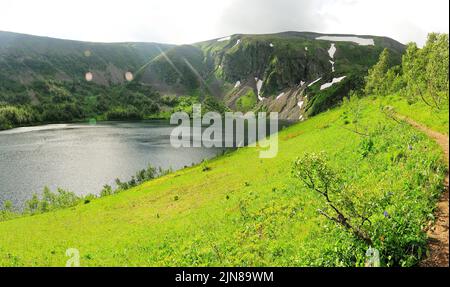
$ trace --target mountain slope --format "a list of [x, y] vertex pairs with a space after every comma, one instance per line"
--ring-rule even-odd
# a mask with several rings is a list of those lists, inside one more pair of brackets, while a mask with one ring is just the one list
[[[146, 183], [128, 191], [83, 203], [73, 208], [0, 222], [0, 266], [64, 266], [68, 258], [65, 250], [75, 247], [80, 253], [80, 266], [354, 266], [363, 264], [368, 246], [318, 213], [316, 208], [323, 208], [320, 198], [291, 176], [291, 167], [295, 158], [307, 152], [325, 151], [329, 156], [330, 161], [345, 181], [345, 188], [355, 192], [361, 201], [372, 203], [371, 219], [373, 247], [379, 249], [383, 266], [402, 265], [414, 265], [423, 253], [427, 239], [422, 227], [426, 225], [435, 206], [445, 169], [440, 165], [441, 152], [434, 142], [407, 125], [390, 120], [379, 109], [380, 101], [367, 98], [357, 103], [361, 112], [360, 124], [371, 134], [372, 148], [367, 149], [367, 139], [352, 131], [353, 125], [344, 123], [349, 112], [345, 106], [321, 114], [306, 122], [293, 125], [279, 133], [279, 155], [274, 159], [259, 160], [259, 148], [245, 148], [198, 166], [188, 168]], [[409, 150], [408, 141], [414, 147]]]
[[[399, 63], [404, 49], [403, 45], [391, 39], [383, 37], [348, 35], [326, 35], [304, 32], [289, 32], [266, 35], [245, 35], [239, 34], [189, 45], [176, 46], [152, 43], [92, 43], [48, 38], [5, 32], [0, 32], [0, 105], [13, 105], [23, 109], [15, 112], [13, 117], [9, 106], [0, 112], [0, 129], [35, 123], [79, 120], [89, 118], [123, 118], [143, 118], [170, 114], [177, 106], [177, 97], [166, 100], [164, 96], [187, 96], [201, 102], [208, 98], [220, 104], [226, 104], [231, 110], [279, 112], [281, 119], [301, 120], [328, 109], [340, 101], [350, 90], [360, 88], [364, 76], [385, 48], [391, 50], [392, 64]], [[5, 120], [5, 118], [24, 119], [20, 121]]]
[[137, 71], [163, 51], [172, 47], [171, 45], [148, 43], [92, 43], [48, 38], [5, 32], [0, 32], [0, 129], [47, 122], [65, 122], [90, 119], [138, 119], [150, 116], [157, 116], [164, 105], [159, 94], [150, 87], [136, 82], [128, 83]]
[[28, 84], [34, 80], [51, 79], [69, 81], [82, 80], [87, 72], [94, 73], [93, 82], [104, 85], [121, 83], [125, 81], [125, 72], [136, 70], [168, 48], [172, 47], [171, 45], [152, 43], [115, 43], [111, 44], [101, 43], [92, 43], [26, 35], [0, 31], [0, 78], [18, 81], [23, 84]]
[[[220, 39], [216, 39], [184, 47], [176, 47], [170, 50], [162, 57], [155, 58], [147, 68], [142, 80], [158, 87], [163, 87], [160, 91], [182, 94], [209, 94], [225, 101], [229, 107], [236, 110], [241, 108], [236, 103], [242, 97], [248, 96], [249, 89], [254, 91], [253, 96], [259, 104], [248, 108], [252, 109], [281, 112], [283, 118], [298, 120], [301, 115], [306, 116], [307, 105], [305, 97], [309, 90], [314, 91], [310, 96], [311, 101], [318, 92], [308, 88], [308, 84], [315, 82], [319, 87], [338, 78], [346, 76], [347, 88], [327, 95], [328, 101], [324, 104], [326, 108], [339, 101], [344, 93], [361, 85], [361, 80], [371, 66], [376, 63], [381, 52], [386, 48], [390, 50], [394, 64], [399, 63], [404, 49], [403, 45], [391, 39], [383, 37], [348, 35], [325, 35], [314, 33], [288, 32], [271, 35], [234, 35]], [[280, 105], [274, 100], [282, 94], [295, 105]], [[155, 75], [170, 74], [170, 77], [159, 77], [154, 81]], [[166, 89], [175, 85], [176, 89]], [[303, 110], [299, 102], [304, 102]], [[320, 109], [311, 113], [319, 113]]]

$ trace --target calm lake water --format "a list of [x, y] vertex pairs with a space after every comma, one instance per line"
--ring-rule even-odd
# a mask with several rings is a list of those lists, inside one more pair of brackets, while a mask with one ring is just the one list
[[123, 181], [128, 180], [139, 170], [145, 168], [150, 164], [156, 167], [179, 169], [223, 153], [223, 149], [191, 148], [173, 148], [170, 144], [170, 133], [174, 127], [169, 125], [167, 121], [150, 121], [129, 123], [117, 122], [96, 123], [96, 125], [80, 124], [67, 124], [20, 128], [0, 132], [0, 205], [6, 200], [12, 201], [16, 207], [22, 207], [24, 202], [29, 199], [35, 193], [40, 193], [46, 185], [53, 191], [60, 187], [80, 195], [91, 193], [98, 194], [105, 183], [114, 186], [114, 179], [119, 178]]

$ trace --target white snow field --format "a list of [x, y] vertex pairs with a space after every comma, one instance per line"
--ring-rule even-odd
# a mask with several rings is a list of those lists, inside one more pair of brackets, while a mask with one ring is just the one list
[[364, 38], [352, 36], [320, 36], [322, 37], [317, 37], [316, 40], [322, 40], [340, 42], [352, 42], [357, 44], [361, 46], [374, 46], [375, 44], [373, 39], [369, 38]]
[[320, 89], [321, 90], [327, 89], [328, 88], [335, 84], [341, 82], [344, 78], [345, 80], [346, 76], [344, 76], [339, 78], [335, 78], [331, 81], [333, 82], [323, 84]]

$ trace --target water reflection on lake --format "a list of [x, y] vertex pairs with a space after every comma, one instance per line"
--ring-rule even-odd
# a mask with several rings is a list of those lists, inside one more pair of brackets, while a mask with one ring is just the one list
[[34, 194], [42, 191], [44, 186], [50, 187], [53, 191], [60, 187], [81, 195], [92, 193], [99, 193], [103, 185], [108, 184], [113, 185], [116, 177], [126, 181], [139, 170], [145, 168], [148, 164], [165, 169], [171, 168], [176, 170], [215, 156], [222, 153], [223, 149], [189, 148], [174, 149], [170, 144], [170, 134], [173, 128], [166, 121], [128, 122], [107, 122], [94, 125], [82, 124], [62, 124], [20, 128], [0, 132], [0, 205], [6, 200], [11, 200], [15, 206], [20, 206]]

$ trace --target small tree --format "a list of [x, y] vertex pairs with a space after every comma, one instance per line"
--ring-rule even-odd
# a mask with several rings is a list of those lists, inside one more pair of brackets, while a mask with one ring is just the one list
[[423, 49], [423, 53], [426, 58], [425, 75], [426, 73], [426, 88], [427, 94], [433, 104], [436, 108], [441, 109], [444, 104], [448, 104], [449, 76], [449, 41], [448, 34], [442, 34], [430, 33], [427, 42]]
[[386, 84], [387, 85], [386, 79], [386, 75], [391, 65], [391, 60], [390, 53], [388, 49], [384, 49], [380, 55], [379, 60], [368, 72], [368, 76], [366, 78], [366, 82], [365, 91], [367, 95], [382, 95], [387, 92]]
[[449, 43], [448, 34], [442, 34], [430, 33], [426, 45], [420, 50], [415, 43], [410, 43], [402, 60], [403, 76], [406, 83], [406, 92], [409, 98], [419, 97], [423, 102], [429, 106], [439, 109], [445, 108], [448, 104], [449, 74]]
[[114, 192], [111, 186], [109, 185], [104, 185], [102, 190], [100, 194], [100, 197], [103, 197], [108, 196], [114, 194]]
[[344, 193], [345, 186], [338, 173], [329, 166], [326, 154], [322, 152], [318, 154], [314, 153], [307, 153], [302, 158], [298, 158], [294, 163], [292, 172], [294, 176], [302, 181], [307, 188], [318, 193], [323, 197], [325, 205], [325, 209], [318, 209], [319, 213], [328, 219], [338, 224], [351, 232], [357, 237], [371, 246], [372, 240], [364, 229], [364, 224], [367, 222], [371, 223], [367, 214], [358, 212], [357, 205], [345, 191]]
[[348, 97], [344, 97], [342, 105], [344, 111], [343, 116], [346, 125], [353, 125], [354, 130], [346, 129], [363, 136], [367, 136], [366, 132], [367, 128], [361, 125], [362, 111], [362, 107], [360, 99], [359, 101], [359, 96], [357, 92], [350, 90]]
[[13, 210], [13, 205], [11, 201], [7, 200], [3, 203], [3, 207], [2, 210], [6, 212], [12, 212]]

